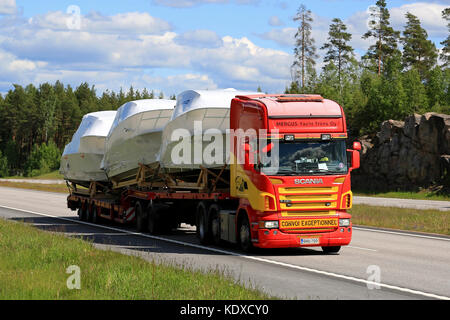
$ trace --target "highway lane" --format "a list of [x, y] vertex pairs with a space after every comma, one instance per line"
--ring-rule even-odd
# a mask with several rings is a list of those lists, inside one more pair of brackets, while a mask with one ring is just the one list
[[[450, 297], [450, 238], [433, 237], [427, 238], [414, 235], [390, 233], [355, 228], [351, 245], [342, 249], [339, 255], [323, 255], [320, 249], [304, 249], [259, 251], [251, 256], [247, 256], [231, 247], [219, 248], [206, 248], [199, 246], [192, 228], [187, 227], [173, 234], [159, 238], [135, 233], [132, 228], [115, 225], [97, 226], [78, 222], [75, 214], [66, 208], [65, 195], [27, 190], [0, 188], [0, 217], [11, 219], [23, 219], [27, 222], [36, 223], [39, 228], [62, 230], [69, 235], [90, 238], [101, 248], [110, 248], [129, 254], [138, 254], [146, 259], [154, 259], [204, 270], [213, 268], [223, 270], [246, 285], [253, 284], [273, 295], [289, 298], [312, 299], [421, 299]], [[373, 271], [380, 271], [381, 289], [368, 289], [373, 283], [368, 282], [369, 276], [377, 275]], [[25, 210], [21, 212], [10, 208]], [[59, 221], [53, 217], [61, 217]]]

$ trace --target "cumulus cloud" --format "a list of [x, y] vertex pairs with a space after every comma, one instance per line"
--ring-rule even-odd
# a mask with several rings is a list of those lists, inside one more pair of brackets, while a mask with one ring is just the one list
[[15, 14], [17, 11], [16, 1], [14, 0], [0, 0], [0, 15], [8, 15]]
[[153, 3], [164, 6], [174, 7], [181, 8], [193, 7], [198, 5], [205, 4], [226, 3], [230, 2], [228, 1], [230, 0], [153, 0]]
[[284, 24], [280, 19], [278, 16], [273, 16], [271, 17], [270, 17], [269, 21], [269, 25], [274, 26], [283, 26]]
[[[109, 16], [94, 12], [81, 16], [81, 27], [78, 31], [70, 29], [65, 25], [68, 14], [61, 12], [50, 12], [44, 15], [37, 15], [28, 20], [22, 19], [13, 24], [0, 24], [0, 47], [5, 54], [10, 53], [8, 70], [16, 69], [29, 76], [23, 81], [35, 83], [60, 80], [74, 85], [86, 81], [95, 84], [98, 90], [117, 90], [121, 87], [129, 87], [132, 83], [135, 88], [146, 86], [153, 89], [170, 90], [180, 90], [194, 87], [199, 88], [235, 87], [241, 89], [254, 90], [259, 84], [267, 90], [276, 91], [283, 90], [290, 78], [289, 67], [292, 56], [282, 51], [259, 47], [246, 38], [237, 39], [229, 36], [221, 37], [211, 30], [193, 30], [179, 34], [172, 31], [170, 24], [163, 20], [151, 16], [145, 13], [126, 13]], [[161, 69], [173, 71], [163, 76], [154, 76]], [[17, 78], [8, 73], [0, 81], [8, 79], [12, 82]], [[0, 63], [5, 65], [5, 58]]]
[[[80, 24], [79, 31], [98, 33], [125, 34], [127, 35], [134, 34], [160, 34], [172, 30], [171, 24], [165, 20], [153, 17], [147, 13], [143, 12], [135, 12], [121, 13], [111, 16], [106, 16], [96, 12], [90, 12], [89, 14], [80, 17]], [[68, 23], [72, 17], [71, 14], [59, 11], [46, 13], [45, 15], [37, 15], [29, 20], [30, 27], [35, 28], [58, 30], [69, 30]]]
[[193, 31], [189, 31], [177, 36], [175, 40], [178, 44], [202, 48], [215, 48], [219, 47], [223, 44], [222, 39], [218, 36], [216, 32], [209, 30], [195, 30]]

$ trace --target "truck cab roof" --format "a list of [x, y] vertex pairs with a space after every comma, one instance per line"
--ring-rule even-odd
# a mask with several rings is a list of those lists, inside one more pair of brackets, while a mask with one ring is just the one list
[[259, 101], [267, 107], [268, 117], [273, 119], [280, 118], [339, 118], [343, 117], [343, 111], [341, 106], [332, 100], [325, 99], [319, 95], [294, 95], [256, 95], [238, 96], [237, 98], [244, 100], [250, 100]]

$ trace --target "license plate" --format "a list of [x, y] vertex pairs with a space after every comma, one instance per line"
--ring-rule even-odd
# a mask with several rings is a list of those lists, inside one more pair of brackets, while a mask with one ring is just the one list
[[300, 240], [300, 244], [302, 245], [306, 245], [319, 244], [319, 238], [301, 238]]

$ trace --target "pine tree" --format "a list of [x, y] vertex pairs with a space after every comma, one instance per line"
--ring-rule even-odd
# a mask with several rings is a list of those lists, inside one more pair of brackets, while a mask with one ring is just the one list
[[348, 43], [351, 40], [352, 36], [351, 34], [346, 32], [347, 28], [345, 24], [338, 18], [336, 18], [331, 21], [333, 22], [330, 26], [328, 41], [322, 46], [321, 50], [328, 50], [324, 58], [325, 63], [333, 62], [333, 64], [337, 67], [338, 71], [338, 79], [340, 87], [342, 86], [342, 73], [344, 68], [350, 61], [354, 54], [353, 49]]
[[449, 66], [450, 68], [450, 8], [447, 8], [442, 11], [442, 15], [443, 17], [447, 22], [447, 28], [449, 32], [449, 34], [446, 39], [442, 42], [441, 43], [444, 47], [443, 46], [442, 51], [440, 57], [443, 62], [444, 62], [443, 66], [448, 68]]
[[426, 30], [421, 27], [420, 20], [414, 15], [408, 12], [406, 15], [407, 21], [401, 40], [403, 44], [403, 54], [402, 61], [404, 68], [414, 68], [418, 70], [422, 80], [426, 78], [426, 74], [433, 68], [437, 61], [437, 56], [438, 56], [436, 48], [433, 42], [427, 39], [428, 37]]
[[[312, 13], [302, 4], [299, 8], [294, 20], [295, 21], [299, 21], [299, 26], [295, 36], [296, 42], [296, 46], [294, 49], [295, 60], [292, 66], [293, 69], [298, 68], [300, 69], [301, 84], [300, 86], [303, 92], [305, 90], [308, 66], [314, 66], [318, 57], [316, 53], [315, 41], [312, 37], [311, 32], [312, 29], [311, 24], [313, 22]], [[298, 81], [298, 74], [295, 72], [293, 81]]]
[[370, 16], [371, 17], [370, 24], [371, 29], [364, 34], [362, 38], [365, 39], [372, 38], [376, 39], [376, 43], [370, 46], [367, 53], [362, 57], [376, 63], [378, 75], [381, 75], [384, 65], [387, 61], [389, 59], [398, 52], [397, 43], [400, 36], [400, 32], [396, 31], [391, 27], [389, 22], [390, 16], [389, 10], [386, 7], [386, 0], [378, 0], [375, 7], [372, 10]]

